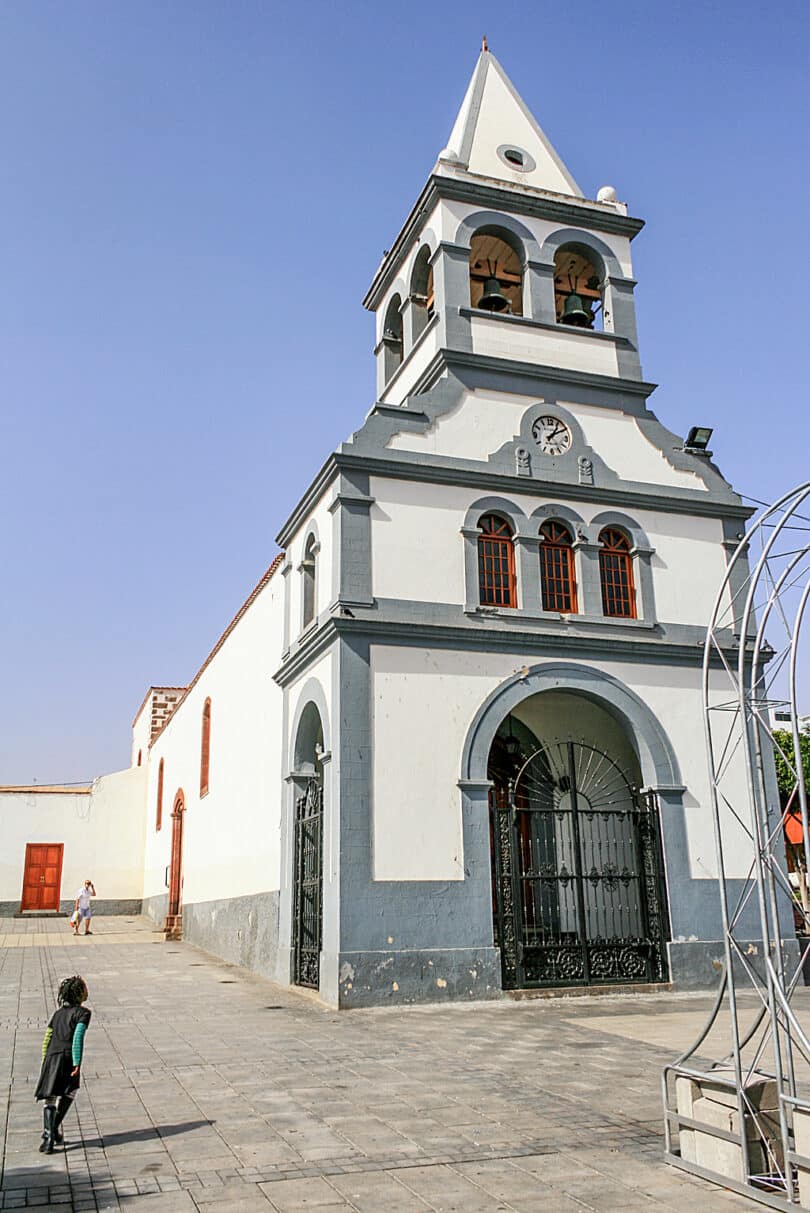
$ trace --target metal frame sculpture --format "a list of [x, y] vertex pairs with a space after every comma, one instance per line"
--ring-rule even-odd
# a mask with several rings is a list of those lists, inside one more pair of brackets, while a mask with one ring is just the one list
[[[759, 513], [731, 556], [707, 632], [703, 665], [703, 703], [722, 918], [725, 934], [725, 960], [714, 1006], [697, 1040], [662, 1073], [667, 1161], [778, 1209], [810, 1208], [810, 1042], [791, 1005], [810, 949], [810, 914], [806, 896], [798, 902], [786, 869], [785, 826], [789, 814], [801, 820], [803, 870], [810, 871], [808, 789], [802, 758], [797, 699], [797, 663], [802, 624], [810, 598], [810, 481], [792, 490]], [[778, 747], [794, 784], [781, 803], [773, 759], [772, 708], [788, 709], [790, 744]], [[752, 859], [746, 880], [731, 879], [724, 854], [730, 830], [742, 831]], [[718, 1052], [707, 1043], [711, 1035], [724, 1037], [725, 1054], [705, 1062]], [[794, 914], [804, 940], [794, 942]]]

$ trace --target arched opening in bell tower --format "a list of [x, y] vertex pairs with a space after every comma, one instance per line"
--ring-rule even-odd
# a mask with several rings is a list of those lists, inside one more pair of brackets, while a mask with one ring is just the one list
[[601, 704], [574, 691], [552, 690], [529, 695], [501, 721], [490, 748], [488, 768], [494, 938], [501, 951], [503, 988], [648, 983], [666, 979], [666, 916], [657, 809], [653, 796], [641, 794], [641, 768], [633, 740], [622, 723]]
[[385, 315], [382, 338], [384, 353], [385, 380], [388, 381], [402, 363], [404, 354], [403, 337], [402, 300], [398, 293], [392, 296], [387, 307]]
[[565, 326], [592, 330], [605, 330], [604, 305], [605, 270], [599, 255], [585, 244], [567, 243], [557, 250], [554, 259], [554, 276], [555, 310], [557, 322]]
[[470, 246], [470, 307], [497, 313], [523, 315], [523, 282], [524, 252], [519, 242], [507, 229], [486, 226], [481, 228], [472, 236]]
[[413, 331], [413, 340], [417, 339], [427, 326], [434, 313], [434, 292], [433, 269], [430, 264], [431, 252], [429, 245], [423, 245], [415, 259], [411, 277], [410, 292], [411, 304], [414, 310]]

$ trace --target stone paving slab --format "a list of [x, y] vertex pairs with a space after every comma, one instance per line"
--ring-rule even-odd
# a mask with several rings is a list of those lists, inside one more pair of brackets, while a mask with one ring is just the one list
[[[351, 1210], [355, 1213], [500, 1213], [688, 1209], [709, 1213], [761, 1206], [663, 1164], [659, 1069], [688, 1043], [711, 1001], [703, 996], [653, 994], [337, 1012], [179, 943], [167, 943], [146, 919], [97, 918], [90, 938], [73, 937], [62, 920], [4, 920], [0, 936], [0, 1124], [4, 1149], [0, 1207], [156, 1213]], [[93, 1020], [87, 1038], [82, 1092], [65, 1122], [66, 1146], [49, 1157], [38, 1153], [42, 1109], [34, 1101], [42, 1037], [58, 981], [73, 971], [88, 980]]]

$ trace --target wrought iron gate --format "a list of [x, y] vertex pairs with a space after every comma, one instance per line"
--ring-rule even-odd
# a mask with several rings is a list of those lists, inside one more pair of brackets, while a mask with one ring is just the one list
[[315, 778], [308, 780], [304, 793], [296, 800], [295, 817], [295, 850], [293, 925], [293, 980], [295, 984], [318, 988], [322, 929], [323, 788]]
[[654, 795], [636, 793], [616, 763], [602, 752], [579, 742], [567, 741], [544, 746], [524, 762], [506, 788], [495, 789], [492, 801], [496, 932], [501, 951], [504, 988], [570, 985], [655, 982], [666, 980], [665, 942], [667, 931], [657, 808]]

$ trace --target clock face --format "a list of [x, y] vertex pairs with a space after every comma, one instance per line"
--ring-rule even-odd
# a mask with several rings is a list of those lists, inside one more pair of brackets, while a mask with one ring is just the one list
[[565, 424], [557, 418], [552, 416], [541, 416], [533, 425], [532, 432], [535, 439], [542, 452], [549, 455], [562, 455], [570, 449], [572, 441], [571, 432]]

